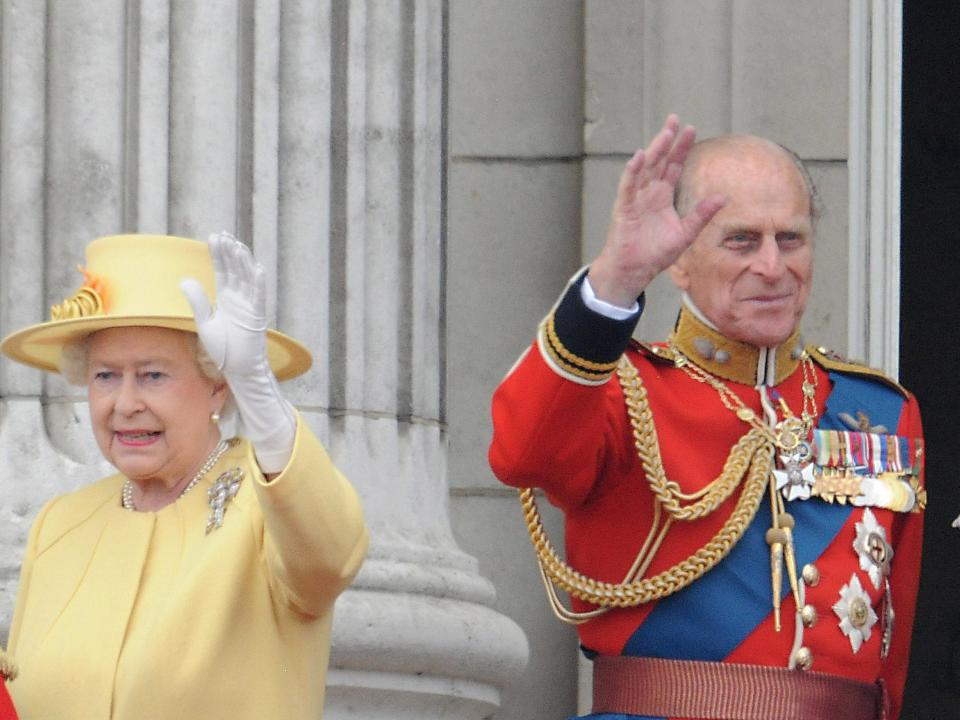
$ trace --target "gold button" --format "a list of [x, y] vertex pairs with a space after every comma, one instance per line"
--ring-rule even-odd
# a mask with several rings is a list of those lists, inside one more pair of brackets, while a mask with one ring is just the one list
[[755, 418], [755, 412], [751, 409], [747, 407], [741, 407], [736, 410], [736, 415], [740, 420], [745, 422], [749, 422]]
[[794, 655], [794, 659], [796, 666], [803, 670], [809, 670], [813, 664], [813, 656], [811, 650], [807, 647], [804, 646], [799, 648]]
[[805, 627], [810, 628], [814, 627], [818, 619], [818, 614], [815, 607], [811, 604], [807, 604], [801, 609], [800, 613], [802, 622]]
[[814, 587], [820, 582], [820, 574], [818, 569], [814, 564], [810, 563], [805, 565], [802, 570], [802, 576], [805, 583], [810, 587]]

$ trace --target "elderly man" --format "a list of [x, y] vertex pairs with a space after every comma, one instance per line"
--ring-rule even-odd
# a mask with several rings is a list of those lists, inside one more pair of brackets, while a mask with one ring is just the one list
[[[670, 115], [660, 133], [625, 165], [604, 248], [586, 270], [577, 274], [539, 329], [536, 341], [494, 393], [491, 465], [500, 480], [519, 489], [551, 605], [560, 619], [577, 625], [584, 651], [594, 660], [594, 717], [895, 719], [899, 714], [908, 659], [920, 559], [923, 511], [922, 432], [916, 399], [885, 375], [799, 341], [799, 326], [811, 287], [816, 193], [799, 158], [773, 142], [755, 137], [722, 137], [694, 144], [694, 131]], [[666, 343], [652, 345], [631, 341], [649, 283], [664, 270], [685, 294], [675, 329]], [[541, 488], [566, 516], [566, 561], [556, 555], [540, 524], [532, 488]], [[557, 587], [570, 595], [572, 608], [562, 603]]]

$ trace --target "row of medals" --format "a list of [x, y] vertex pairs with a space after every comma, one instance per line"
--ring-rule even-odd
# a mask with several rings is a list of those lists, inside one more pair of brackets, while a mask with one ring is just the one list
[[[834, 470], [826, 467], [815, 473], [812, 461], [813, 453], [807, 430], [799, 418], [791, 416], [779, 422], [774, 429], [778, 451], [777, 462], [779, 469], [773, 472], [777, 486], [787, 500], [795, 498], [799, 489], [806, 487], [810, 490], [803, 497], [818, 496], [830, 502], [845, 503], [859, 494], [859, 476], [849, 469]], [[884, 587], [883, 608], [880, 616], [882, 625], [881, 657], [885, 658], [889, 652], [893, 629], [894, 613], [889, 579], [892, 549], [887, 542], [880, 525], [866, 535], [863, 548], [866, 558], [877, 568]], [[850, 602], [847, 612], [851, 625], [858, 631], [869, 622], [870, 608], [864, 595]], [[793, 548], [789, 547], [785, 561], [797, 608], [802, 608], [797, 590], [796, 571]], [[779, 586], [779, 573], [774, 571], [774, 585]], [[783, 539], [782, 535], [774, 534], [775, 541]], [[780, 565], [772, 559], [772, 566]], [[776, 550], [771, 542], [772, 554]], [[785, 514], [789, 520], [792, 526], [792, 518]]]

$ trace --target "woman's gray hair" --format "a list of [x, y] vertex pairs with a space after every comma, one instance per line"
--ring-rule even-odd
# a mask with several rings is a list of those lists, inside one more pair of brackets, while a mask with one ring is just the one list
[[90, 334], [79, 339], [70, 341], [63, 346], [59, 363], [59, 369], [61, 374], [70, 384], [78, 386], [86, 386], [88, 382], [87, 376], [89, 341]]

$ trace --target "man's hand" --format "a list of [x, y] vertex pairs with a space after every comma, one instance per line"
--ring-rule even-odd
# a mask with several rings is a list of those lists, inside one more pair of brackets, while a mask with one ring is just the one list
[[688, 125], [680, 131], [677, 115], [670, 115], [647, 148], [638, 150], [627, 163], [621, 176], [604, 248], [590, 267], [588, 274], [590, 284], [599, 299], [624, 308], [630, 307], [654, 278], [673, 263], [692, 243], [701, 231], [727, 201], [721, 195], [711, 195], [701, 200], [683, 218], [679, 217], [673, 205], [674, 191], [695, 136], [694, 128]]

